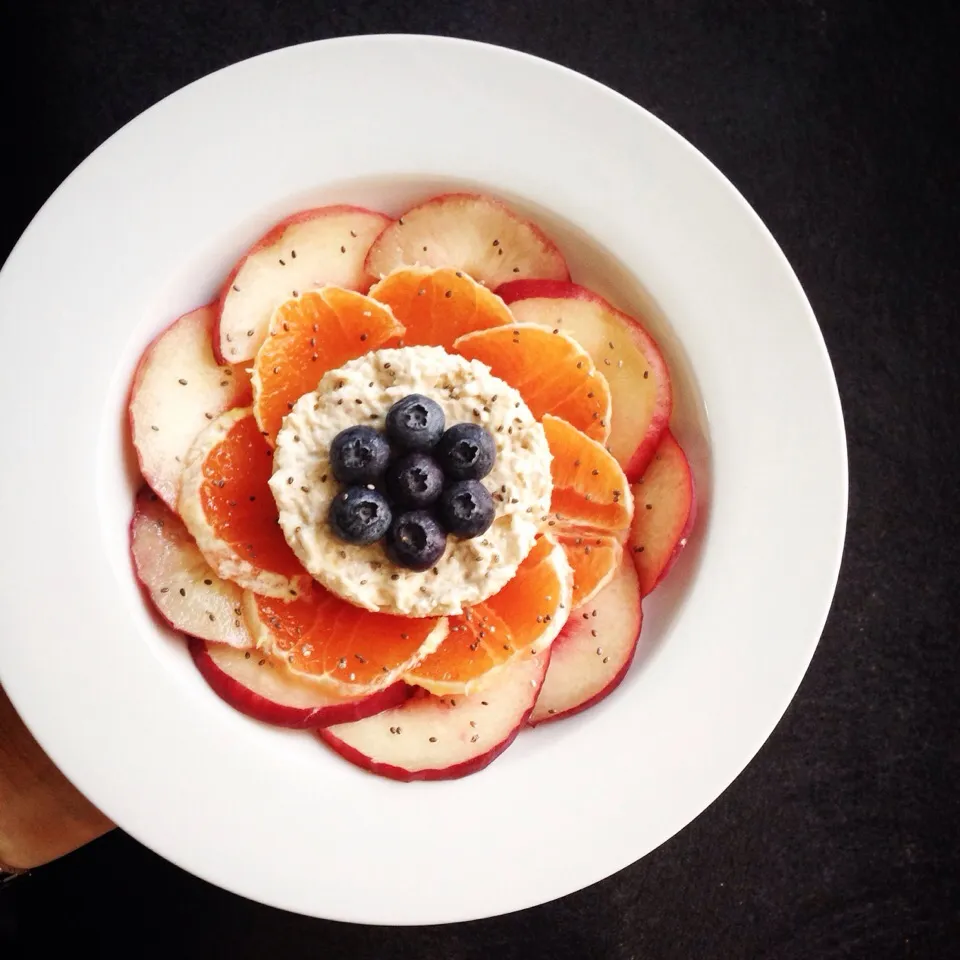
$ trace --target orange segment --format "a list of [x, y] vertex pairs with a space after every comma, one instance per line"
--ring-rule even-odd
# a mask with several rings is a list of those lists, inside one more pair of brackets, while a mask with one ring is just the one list
[[463, 334], [512, 323], [513, 319], [507, 307], [499, 297], [461, 271], [410, 267], [397, 270], [385, 277], [370, 290], [370, 297], [388, 305], [407, 331], [402, 335], [403, 346], [428, 345], [439, 346], [451, 352], [455, 340]]
[[573, 573], [572, 609], [576, 610], [594, 598], [613, 577], [620, 565], [623, 549], [621, 541], [616, 536], [566, 526], [560, 534], [554, 531], [553, 535], [563, 549]]
[[387, 307], [361, 294], [329, 285], [317, 291], [309, 291], [280, 305], [272, 316], [266, 341], [257, 353], [253, 368], [254, 410], [258, 423], [272, 445], [284, 418], [301, 396], [315, 389], [324, 373], [368, 352], [382, 347], [387, 341], [403, 335], [404, 329]]
[[559, 520], [606, 530], [623, 530], [630, 525], [633, 509], [632, 495], [623, 471], [615, 459], [603, 446], [563, 420], [547, 414], [542, 421], [552, 456], [551, 473], [554, 485], [551, 508]]
[[437, 695], [468, 693], [514, 657], [534, 654], [547, 648], [553, 641], [566, 621], [571, 608], [572, 574], [561, 549], [551, 538], [544, 536], [539, 539], [510, 582], [491, 598], [466, 610], [462, 615], [450, 618], [450, 632], [439, 648], [406, 674], [404, 679]]
[[203, 516], [213, 536], [237, 558], [254, 568], [292, 578], [308, 579], [300, 563], [288, 545], [278, 524], [278, 510], [268, 484], [272, 471], [272, 454], [248, 408], [223, 416], [228, 425], [225, 434], [206, 454], [201, 464], [202, 476], [198, 497]]
[[516, 324], [469, 333], [457, 339], [453, 348], [466, 358], [479, 360], [489, 366], [494, 374], [518, 390], [536, 418], [540, 419], [548, 413], [565, 420], [594, 439], [604, 441], [609, 437], [611, 418], [611, 396], [607, 380], [596, 368], [589, 354], [571, 336], [534, 324]]
[[340, 696], [356, 696], [371, 692], [393, 682], [427, 652], [436, 649], [448, 630], [445, 618], [409, 618], [367, 611], [353, 606], [317, 584], [313, 584], [309, 592], [301, 598], [289, 603], [250, 593], [245, 596], [245, 610], [248, 626], [259, 646], [286, 660], [292, 670], [322, 681]]

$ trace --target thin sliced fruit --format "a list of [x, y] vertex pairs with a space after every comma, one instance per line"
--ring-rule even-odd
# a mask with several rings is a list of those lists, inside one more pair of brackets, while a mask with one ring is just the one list
[[518, 322], [535, 323], [568, 333], [588, 352], [609, 383], [612, 399], [612, 428], [608, 445], [631, 482], [637, 480], [644, 470], [669, 422], [672, 408], [672, 387], [667, 365], [656, 342], [637, 320], [618, 310], [597, 294], [575, 284], [539, 280], [509, 282], [496, 290], [509, 305]]
[[250, 593], [243, 599], [247, 623], [259, 647], [286, 660], [292, 672], [308, 675], [338, 696], [359, 696], [380, 690], [398, 679], [425, 656], [437, 649], [447, 633], [448, 625], [446, 618], [411, 618], [372, 612], [355, 607], [317, 584], [313, 584], [310, 590], [293, 602], [286, 603]]
[[232, 270], [222, 290], [218, 305], [218, 321], [215, 345], [219, 356], [235, 364], [252, 360], [265, 338], [271, 315], [281, 303], [308, 290], [330, 284], [356, 290], [365, 290], [371, 281], [363, 265], [370, 245], [391, 220], [383, 214], [357, 207], [331, 206], [299, 212], [278, 223], [256, 242]]
[[464, 333], [512, 323], [513, 317], [501, 299], [461, 270], [412, 267], [397, 270], [372, 287], [369, 295], [388, 306], [406, 329], [402, 339], [402, 346], [433, 345], [451, 351], [455, 340]]
[[268, 441], [272, 445], [286, 415], [301, 396], [315, 389], [323, 374], [367, 353], [404, 334], [404, 327], [397, 321], [388, 307], [364, 295], [341, 288], [328, 286], [286, 301], [277, 308], [271, 319], [267, 338], [256, 357], [252, 376], [255, 416]]
[[624, 678], [634, 658], [640, 636], [643, 618], [637, 576], [629, 557], [624, 557], [614, 577], [592, 602], [574, 612], [552, 648], [550, 666], [529, 722], [534, 725], [582, 711], [608, 696]]
[[452, 193], [435, 197], [407, 211], [395, 222], [386, 227], [373, 244], [367, 258], [367, 269], [373, 276], [384, 276], [400, 266], [419, 265], [460, 269], [492, 288], [511, 279], [523, 277], [542, 277], [560, 280], [570, 279], [566, 263], [557, 247], [534, 223], [519, 216], [502, 203], [487, 196], [463, 193]]
[[514, 659], [538, 653], [548, 648], [563, 627], [571, 610], [572, 576], [563, 549], [547, 536], [539, 539], [510, 582], [495, 595], [450, 619], [450, 632], [438, 649], [405, 674], [405, 680], [438, 695], [463, 694], [495, 682], [498, 671]]
[[129, 414], [133, 442], [143, 477], [167, 505], [176, 510], [185, 458], [194, 440], [209, 421], [209, 416], [217, 416], [225, 410], [250, 402], [250, 380], [242, 368], [219, 364], [214, 356], [211, 339], [214, 321], [214, 307], [206, 306], [182, 316], [163, 332], [147, 347], [137, 367], [131, 390]]
[[550, 531], [563, 549], [573, 573], [573, 585], [572, 606], [575, 610], [592, 600], [614, 576], [621, 562], [624, 547], [618, 537], [587, 529], [564, 526]]
[[553, 486], [551, 509], [558, 521], [593, 527], [604, 530], [624, 530], [630, 525], [633, 509], [633, 498], [622, 469], [612, 455], [599, 443], [591, 439], [565, 421], [547, 414], [542, 421], [552, 456], [551, 471]]
[[241, 612], [242, 590], [234, 584], [219, 577], [206, 561], [180, 519], [151, 491], [145, 488], [138, 493], [130, 529], [131, 552], [137, 576], [158, 612], [172, 628], [202, 640], [239, 648], [249, 648], [254, 644], [246, 628]]
[[291, 672], [282, 660], [267, 656], [258, 651], [244, 651], [194, 640], [190, 644], [190, 652], [198, 669], [213, 691], [227, 703], [244, 714], [266, 723], [290, 728], [309, 729], [360, 720], [403, 703], [412, 691], [403, 683], [397, 682], [375, 693], [357, 698], [339, 698], [322, 686]]
[[563, 333], [534, 324], [515, 324], [511, 326], [477, 331], [458, 338], [453, 346], [463, 356], [481, 361], [491, 368], [493, 374], [517, 389], [537, 420], [549, 413], [564, 420], [596, 440], [605, 441], [609, 434], [611, 415], [610, 390], [604, 375], [598, 372], [590, 356], [575, 340]]
[[402, 705], [356, 723], [328, 727], [318, 732], [318, 736], [338, 754], [352, 763], [375, 774], [401, 781], [454, 779], [479, 771], [488, 765], [510, 745], [529, 716], [544, 676], [550, 654], [548, 650], [536, 656], [514, 660], [497, 675], [495, 684], [471, 695], [442, 698], [420, 691]]
[[686, 544], [695, 521], [696, 511], [695, 485], [687, 457], [669, 430], [664, 436], [640, 481], [632, 487], [636, 507], [628, 544], [637, 568], [642, 595], [647, 595], [662, 581]]
[[198, 438], [188, 457], [179, 504], [180, 514], [206, 560], [222, 578], [267, 595], [291, 600], [308, 587], [311, 580], [287, 544], [278, 522], [278, 511], [268, 483], [272, 470], [272, 451], [261, 434], [251, 409], [247, 407], [229, 411], [211, 423]]

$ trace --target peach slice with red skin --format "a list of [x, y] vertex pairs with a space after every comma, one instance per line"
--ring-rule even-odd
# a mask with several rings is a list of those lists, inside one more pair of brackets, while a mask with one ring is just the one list
[[355, 206], [336, 205], [300, 211], [274, 225], [238, 261], [223, 286], [217, 305], [217, 328], [213, 343], [218, 357], [235, 364], [251, 361], [265, 339], [271, 316], [281, 303], [306, 291], [329, 284], [355, 290], [366, 290], [372, 280], [363, 265], [371, 243], [391, 221], [386, 215]]
[[574, 611], [552, 648], [550, 665], [529, 722], [535, 725], [583, 711], [606, 697], [623, 681], [634, 658], [642, 627], [641, 597], [636, 571], [629, 557], [623, 557], [616, 574], [591, 602]]
[[508, 280], [523, 277], [539, 277], [561, 280], [570, 279], [565, 260], [556, 245], [532, 222], [521, 217], [503, 203], [488, 196], [466, 193], [450, 193], [437, 196], [414, 207], [388, 226], [373, 243], [367, 256], [366, 270], [374, 276], [384, 276], [401, 266], [446, 267], [463, 271], [492, 289]]
[[179, 502], [180, 515], [204, 557], [221, 578], [266, 595], [291, 600], [307, 589], [312, 581], [285, 540], [278, 522], [278, 510], [268, 484], [272, 471], [272, 451], [262, 435], [250, 407], [228, 411], [214, 421], [201, 433], [188, 455]]
[[537, 420], [549, 413], [566, 421], [593, 439], [603, 442], [609, 436], [611, 417], [611, 393], [605, 377], [598, 372], [589, 354], [571, 337], [555, 328], [551, 330], [537, 324], [515, 324], [465, 334], [454, 341], [453, 348], [463, 356], [483, 362], [498, 377], [518, 390]]
[[636, 565], [642, 594], [647, 595], [663, 580], [687, 542], [696, 518], [696, 501], [694, 480], [687, 458], [669, 430], [664, 436], [642, 478], [632, 488], [636, 507], [628, 543], [628, 548]]
[[185, 459], [196, 437], [211, 420], [226, 410], [248, 403], [251, 391], [248, 375], [242, 368], [218, 363], [214, 355], [211, 338], [214, 324], [214, 307], [205, 306], [182, 316], [158, 336], [143, 353], [133, 379], [128, 410], [132, 438], [143, 477], [170, 509], [176, 509]]
[[234, 583], [221, 579], [208, 564], [180, 519], [151, 491], [145, 488], [137, 496], [130, 530], [131, 552], [137, 577], [158, 613], [172, 628], [205, 641], [247, 649], [253, 645], [242, 616], [242, 590]]
[[609, 383], [612, 399], [612, 423], [608, 445], [632, 483], [641, 476], [669, 422], [672, 409], [672, 387], [667, 365], [656, 342], [637, 320], [618, 310], [597, 294], [579, 285], [545, 280], [517, 280], [496, 288], [518, 322], [538, 324], [563, 331], [577, 341], [590, 355]]
[[190, 652], [196, 666], [213, 691], [229, 705], [250, 717], [272, 725], [298, 729], [312, 729], [360, 720], [402, 703], [411, 695], [412, 690], [400, 681], [370, 695], [354, 698], [339, 698], [321, 686], [291, 673], [282, 661], [267, 656], [256, 650], [241, 650], [192, 639], [189, 644]]
[[399, 706], [358, 722], [324, 728], [316, 734], [340, 756], [359, 767], [387, 778], [403, 781], [456, 779], [483, 769], [506, 750], [530, 716], [550, 658], [550, 649], [540, 654], [512, 661], [498, 675], [494, 683], [477, 692], [463, 696], [437, 697], [421, 691]]

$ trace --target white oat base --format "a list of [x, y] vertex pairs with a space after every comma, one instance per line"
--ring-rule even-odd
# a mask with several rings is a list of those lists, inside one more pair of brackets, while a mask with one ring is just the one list
[[[364, 609], [415, 617], [450, 615], [493, 595], [509, 581], [534, 544], [539, 527], [549, 511], [552, 488], [550, 471], [551, 457], [544, 432], [516, 390], [492, 375], [487, 365], [451, 354], [436, 346], [377, 350], [326, 374], [315, 391], [299, 399], [278, 434], [271, 487], [279, 509], [279, 521], [287, 541], [311, 575], [333, 592]], [[493, 496], [497, 515], [491, 528], [481, 537], [463, 541], [450, 536], [445, 553], [434, 569], [417, 573], [391, 564], [380, 543], [362, 547], [343, 543], [332, 534], [327, 521], [330, 504], [340, 489], [330, 467], [329, 450], [334, 437], [345, 428], [359, 424], [383, 428], [386, 413], [393, 403], [412, 393], [422, 393], [442, 406], [448, 427], [459, 422], [476, 422], [491, 432], [497, 445], [495, 466], [483, 482]]]

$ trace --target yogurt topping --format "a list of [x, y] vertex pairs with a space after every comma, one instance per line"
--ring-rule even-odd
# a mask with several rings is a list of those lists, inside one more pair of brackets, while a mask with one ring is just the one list
[[[532, 547], [539, 529], [549, 512], [552, 488], [550, 471], [551, 457], [544, 432], [516, 390], [492, 375], [488, 367], [433, 346], [377, 350], [325, 374], [316, 390], [300, 398], [286, 419], [278, 436], [271, 487], [279, 509], [279, 521], [287, 541], [311, 575], [330, 590], [358, 606], [375, 611], [418, 617], [454, 614], [495, 594], [510, 580]], [[417, 572], [392, 565], [380, 543], [362, 547], [341, 542], [329, 529], [327, 517], [331, 501], [340, 489], [330, 467], [329, 448], [339, 431], [362, 422], [380, 429], [392, 404], [413, 392], [433, 398], [444, 410], [447, 427], [459, 422], [474, 422], [489, 430], [496, 443], [496, 460], [490, 474], [482, 481], [493, 496], [497, 514], [493, 524], [483, 536], [466, 541], [450, 537], [444, 554], [432, 570]]]

